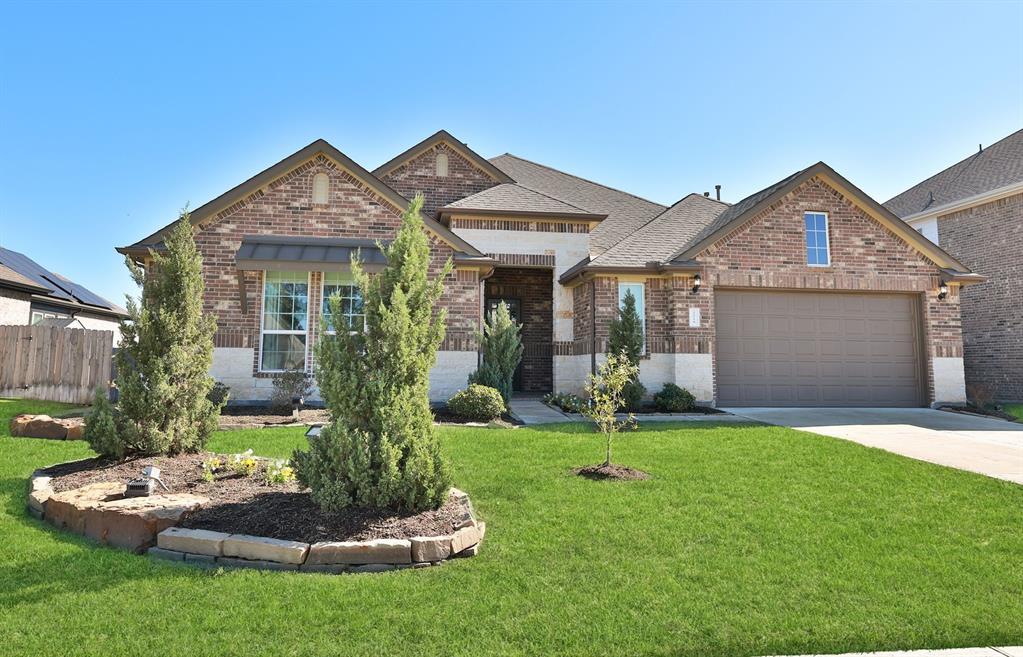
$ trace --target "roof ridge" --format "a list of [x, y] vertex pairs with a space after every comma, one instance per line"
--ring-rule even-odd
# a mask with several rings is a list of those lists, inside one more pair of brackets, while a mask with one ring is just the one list
[[970, 160], [985, 154], [991, 149], [999, 145], [1003, 142], [1020, 133], [1023, 133], [1023, 129], [1019, 129], [992, 143], [987, 148], [966, 156], [923, 180], [913, 185], [885, 201], [882, 205], [886, 205], [911, 191], [920, 187], [960, 165], [966, 163]]
[[506, 156], [568, 176], [603, 188], [612, 191], [627, 195], [641, 201], [662, 207], [667, 207], [662, 204], [650, 200], [635, 194], [567, 172], [563, 170], [536, 162], [507, 152], [489, 159], [491, 161], [500, 157]]

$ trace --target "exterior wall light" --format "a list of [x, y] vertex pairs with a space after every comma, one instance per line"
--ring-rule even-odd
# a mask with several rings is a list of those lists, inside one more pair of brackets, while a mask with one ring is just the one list
[[947, 297], [948, 291], [948, 287], [946, 283], [942, 283], [939, 287], [939, 291], [938, 298], [939, 300], [943, 300]]
[[701, 284], [702, 283], [700, 274], [695, 274], [693, 281], [692, 292], [695, 294], [699, 292]]

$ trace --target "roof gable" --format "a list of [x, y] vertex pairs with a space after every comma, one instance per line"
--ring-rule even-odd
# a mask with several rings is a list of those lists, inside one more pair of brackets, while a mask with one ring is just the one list
[[817, 177], [844, 196], [868, 215], [940, 267], [962, 273], [969, 273], [968, 268], [863, 192], [823, 162], [819, 162], [741, 200], [724, 212], [670, 258], [672, 262], [689, 262], [708, 248], [758, 217], [808, 180]]
[[1009, 186], [1023, 184], [1023, 129], [1012, 134], [921, 182], [884, 203], [884, 206], [900, 217], [909, 217], [922, 213], [927, 213], [945, 206]]
[[373, 171], [373, 175], [382, 178], [389, 174], [399, 167], [412, 160], [422, 153], [434, 147], [440, 143], [444, 143], [498, 183], [511, 183], [516, 182], [504, 172], [471, 149], [464, 143], [458, 140], [445, 130], [440, 130], [432, 135], [396, 156]]
[[[193, 226], [202, 226], [222, 213], [232, 211], [234, 207], [245, 202], [277, 181], [286, 177], [310, 161], [321, 155], [331, 160], [373, 191], [400, 213], [407, 209], [410, 201], [323, 139], [318, 139], [310, 144], [214, 199], [191, 211], [188, 216]], [[423, 216], [425, 227], [458, 252], [473, 257], [486, 257], [481, 252], [432, 218]], [[157, 246], [177, 222], [173, 222], [129, 247], [121, 247], [116, 250], [125, 254], [140, 255]]]

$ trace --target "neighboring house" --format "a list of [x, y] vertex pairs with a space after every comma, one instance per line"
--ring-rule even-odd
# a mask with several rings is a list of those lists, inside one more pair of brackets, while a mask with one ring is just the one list
[[909, 189], [885, 203], [886, 207], [973, 270], [988, 278], [985, 283], [964, 290], [961, 299], [966, 382], [969, 386], [979, 385], [998, 400], [1023, 401], [1023, 284], [1023, 130], [1020, 130]]
[[[381, 267], [383, 257], [373, 241], [391, 239], [410, 197], [423, 192], [435, 273], [449, 257], [455, 263], [440, 303], [448, 312], [448, 330], [431, 377], [431, 399], [443, 399], [462, 387], [478, 363], [476, 335], [485, 312], [504, 300], [521, 323], [525, 353], [514, 387], [525, 393], [578, 392], [605, 354], [609, 324], [625, 291], [633, 291], [645, 320], [646, 352], [640, 375], [651, 394], [670, 381], [690, 389], [701, 402], [729, 405], [919, 406], [964, 400], [958, 288], [982, 279], [820, 162], [732, 206], [694, 193], [668, 207], [508, 154], [486, 160], [443, 130], [370, 172], [323, 140], [315, 142], [190, 213], [204, 264], [207, 310], [219, 318], [212, 375], [231, 387], [234, 400], [266, 399], [276, 372], [296, 368], [313, 371], [312, 354], [326, 297], [340, 294], [345, 317], [331, 319], [332, 325], [358, 326], [362, 319], [358, 290], [353, 287], [348, 265], [357, 251], [370, 270]], [[145, 262], [151, 249], [160, 249], [167, 227], [119, 251]]]
[[52, 326], [112, 331], [114, 347], [120, 340], [119, 321], [127, 316], [124, 309], [102, 298], [80, 285], [44, 268], [23, 254], [0, 247], [0, 325], [31, 325], [43, 323]]

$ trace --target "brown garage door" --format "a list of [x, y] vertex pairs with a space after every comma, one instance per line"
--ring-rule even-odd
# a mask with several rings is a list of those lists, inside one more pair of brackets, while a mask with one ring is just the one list
[[715, 295], [718, 397], [721, 406], [923, 406], [918, 307], [917, 299], [911, 295], [740, 291], [718, 290]]

